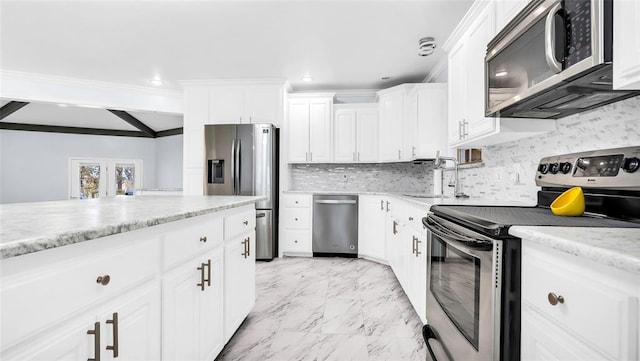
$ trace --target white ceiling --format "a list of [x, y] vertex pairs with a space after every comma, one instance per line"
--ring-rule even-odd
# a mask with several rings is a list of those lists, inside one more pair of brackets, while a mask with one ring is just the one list
[[[304, 1], [71, 1], [21, 1], [1, 0], [0, 5], [0, 65], [1, 69], [151, 87], [149, 81], [157, 75], [165, 81], [164, 89], [181, 89], [178, 81], [219, 78], [257, 78], [270, 77], [287, 78], [295, 90], [380, 89], [404, 82], [420, 82], [444, 54], [438, 47], [432, 56], [421, 57], [416, 54], [419, 39], [426, 36], [435, 36], [437, 45], [441, 46], [470, 6], [471, 0]], [[306, 74], [312, 75], [314, 81], [306, 84], [300, 79]], [[381, 76], [391, 76], [389, 81], [380, 80]]]

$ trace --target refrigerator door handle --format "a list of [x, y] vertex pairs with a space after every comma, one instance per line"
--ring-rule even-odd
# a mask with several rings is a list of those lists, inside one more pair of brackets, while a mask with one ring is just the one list
[[235, 195], [237, 194], [236, 187], [236, 139], [232, 139], [231, 154], [231, 179], [233, 187], [233, 194]]
[[237, 166], [236, 175], [236, 181], [237, 183], [236, 190], [235, 194], [238, 195], [241, 193], [241, 158], [242, 160], [241, 151], [241, 143], [240, 139], [238, 139], [236, 144], [237, 148], [236, 155], [236, 168]]

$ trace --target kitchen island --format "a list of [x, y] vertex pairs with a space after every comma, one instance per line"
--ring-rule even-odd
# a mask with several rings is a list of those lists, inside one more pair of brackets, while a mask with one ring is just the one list
[[2, 216], [0, 278], [1, 321], [0, 358], [8, 360], [55, 359], [80, 360], [117, 357], [127, 360], [210, 360], [215, 358], [255, 304], [255, 203], [264, 197], [204, 196], [172, 196], [168, 197], [123, 197], [104, 199], [12, 204], [0, 205]]

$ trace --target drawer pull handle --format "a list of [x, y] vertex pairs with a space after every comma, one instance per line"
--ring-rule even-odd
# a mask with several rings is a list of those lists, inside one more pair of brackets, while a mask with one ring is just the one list
[[88, 358], [87, 361], [100, 361], [100, 324], [99, 322], [95, 322], [94, 325], [94, 329], [92, 330], [88, 330], [87, 333], [89, 335], [94, 335], [94, 358]]
[[211, 286], [211, 260], [209, 259], [207, 263], [203, 263], [203, 267], [206, 266], [207, 268], [207, 279], [206, 277], [207, 286]]
[[244, 221], [243, 222], [243, 223], [245, 226], [248, 225], [248, 221], [246, 220]]
[[118, 313], [116, 312], [111, 316], [113, 316], [111, 320], [106, 320], [107, 325], [108, 324], [113, 324], [113, 346], [106, 345], [106, 349], [108, 350], [112, 350], [113, 352], [113, 357], [117, 359], [119, 351], [118, 334]]
[[393, 223], [393, 227], [392, 231], [393, 235], [397, 235], [398, 234], [398, 230], [397, 229], [398, 224], [394, 219]]
[[207, 237], [206, 236], [202, 236], [201, 238], [200, 236], [200, 241], [204, 243], [208, 242], [207, 241]]
[[107, 275], [97, 277], [96, 282], [104, 286], [108, 285], [110, 281], [110, 277], [107, 273]]
[[241, 253], [241, 257], [242, 255], [245, 259], [249, 255], [248, 252], [247, 246], [248, 242], [248, 239], [244, 239], [242, 243], [243, 247], [243, 253]]
[[556, 295], [556, 294], [552, 292], [548, 294], [548, 300], [550, 304], [554, 306], [558, 304], [558, 303], [563, 304], [565, 300], [563, 296], [559, 295]]

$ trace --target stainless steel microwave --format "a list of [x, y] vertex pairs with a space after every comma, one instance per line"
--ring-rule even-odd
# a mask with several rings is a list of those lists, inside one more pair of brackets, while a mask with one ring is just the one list
[[487, 116], [526, 118], [560, 118], [591, 109], [640, 94], [639, 91], [614, 91], [612, 86], [613, 20], [613, 0], [532, 0], [488, 45], [485, 60], [485, 110]]

